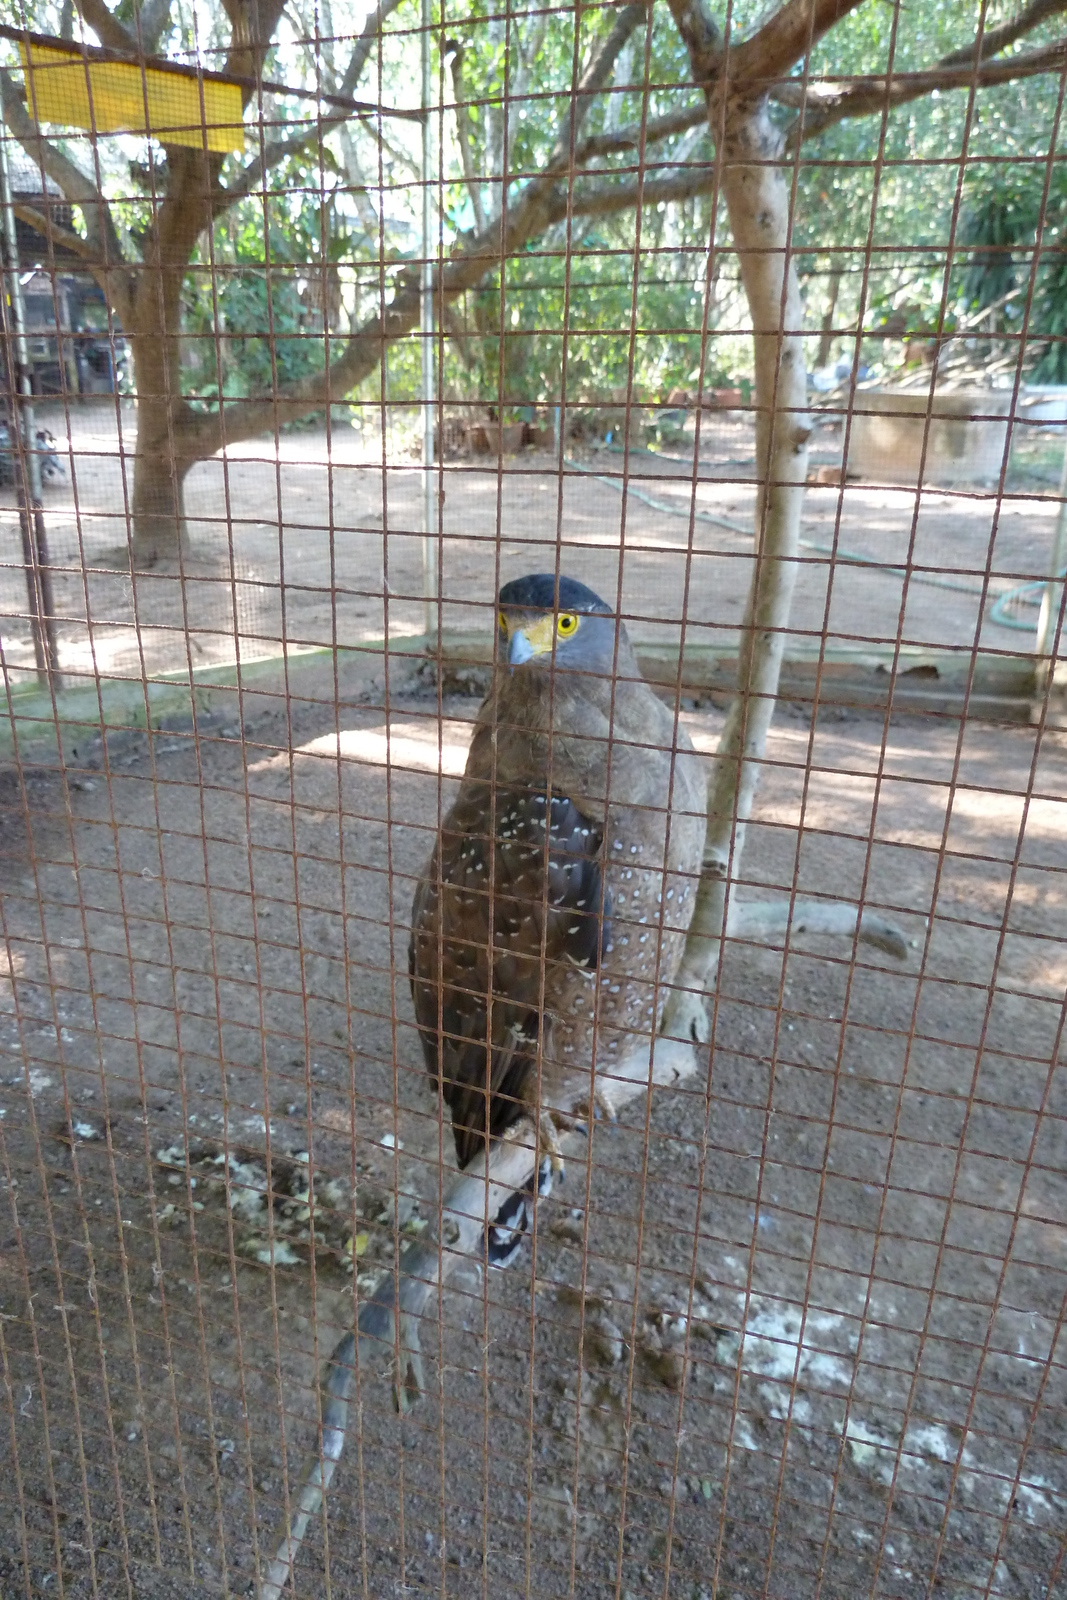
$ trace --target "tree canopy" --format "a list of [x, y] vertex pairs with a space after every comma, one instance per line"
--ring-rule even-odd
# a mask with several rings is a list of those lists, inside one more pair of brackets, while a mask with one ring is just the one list
[[[1055, 164], [1067, 46], [1061, 23], [1067, 0], [915, 7], [861, 0], [788, 0], [776, 8], [745, 0], [720, 20], [700, 3], [544, 9], [530, 3], [503, 13], [478, 0], [454, 20], [431, 5], [434, 277], [445, 395], [501, 405], [558, 401], [582, 401], [626, 390], [639, 402], [753, 371], [752, 315], [723, 189], [737, 107], [760, 108], [763, 147], [791, 192], [786, 248], [800, 277], [810, 359], [842, 349], [891, 368], [915, 357], [916, 344], [959, 330], [1005, 341], [1027, 322], [1030, 369], [1061, 373], [1063, 188]], [[131, 342], [146, 458], [174, 484], [172, 517], [187, 466], [220, 446], [377, 387], [384, 353], [392, 399], [417, 394], [421, 187], [417, 120], [362, 114], [343, 103], [357, 96], [391, 111], [418, 108], [420, 7], [412, 0], [382, 0], [369, 12], [344, 0], [217, 0], [191, 11], [176, 0], [50, 1], [34, 24], [141, 59], [188, 61], [242, 78], [248, 136], [244, 152], [224, 157], [138, 138], [96, 139], [33, 125], [17, 73], [5, 68], [0, 84], [7, 127], [77, 209], [74, 232], [22, 207], [48, 238], [82, 254]]]

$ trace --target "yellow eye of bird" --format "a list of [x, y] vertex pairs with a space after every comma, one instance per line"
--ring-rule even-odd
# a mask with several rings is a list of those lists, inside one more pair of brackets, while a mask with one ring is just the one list
[[502, 634], [507, 635], [508, 631], [508, 625], [504, 614], [501, 611], [498, 615], [498, 621], [500, 630]]
[[577, 615], [572, 613], [565, 613], [558, 616], [557, 627], [557, 633], [560, 638], [567, 638], [571, 636], [577, 631], [579, 624], [579, 619]]

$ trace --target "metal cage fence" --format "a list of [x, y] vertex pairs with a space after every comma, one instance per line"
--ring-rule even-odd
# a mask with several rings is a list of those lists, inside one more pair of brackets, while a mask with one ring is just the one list
[[[0, 1595], [729, 1596], [1065, 1595], [1064, 1448], [1064, 583], [1067, 555], [1067, 368], [1063, 368], [1062, 6], [976, 4], [929, 16], [825, 0], [711, 10], [688, 3], [468, 9], [440, 1], [114, 9], [90, 0], [0, 29], [5, 290], [0, 369], [0, 860], [0, 1354], [4, 1409]], [[528, 573], [549, 575], [541, 605], [497, 598]], [[679, 797], [696, 769], [711, 785], [707, 810]], [[561, 612], [590, 651], [570, 673]], [[561, 1039], [585, 1041], [568, 1078]], [[623, 1024], [611, 997], [641, 988]], [[558, 1136], [567, 1182], [543, 1159]]]

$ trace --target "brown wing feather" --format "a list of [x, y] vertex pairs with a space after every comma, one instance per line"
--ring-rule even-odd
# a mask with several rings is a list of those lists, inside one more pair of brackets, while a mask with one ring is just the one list
[[488, 783], [468, 778], [441, 829], [438, 844], [414, 899], [409, 965], [415, 1011], [430, 1074], [450, 1108], [459, 1163], [464, 1167], [489, 1139], [497, 1138], [522, 1115], [524, 1093], [535, 1067], [539, 1039], [551, 1029], [554, 996], [575, 965], [593, 971], [607, 942], [610, 906], [602, 904], [602, 831], [568, 797], [529, 789], [497, 790], [494, 816]]

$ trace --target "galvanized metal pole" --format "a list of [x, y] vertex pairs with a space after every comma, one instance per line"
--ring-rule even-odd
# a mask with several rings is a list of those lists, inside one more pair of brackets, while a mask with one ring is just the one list
[[1063, 595], [1065, 572], [1067, 568], [1067, 428], [1065, 428], [1064, 453], [1059, 490], [1060, 501], [1053, 538], [1048, 580], [1043, 593], [1035, 643], [1035, 650], [1040, 670], [1040, 661], [1049, 654], [1054, 642]]
[[[4, 214], [4, 252], [7, 282], [5, 297], [13, 325], [17, 381], [11, 385], [11, 450], [16, 482], [20, 490], [23, 551], [38, 677], [46, 682], [50, 677], [58, 688], [58, 653], [51, 582], [42, 509], [41, 468], [32, 398], [31, 366], [21, 282], [13, 196], [11, 188], [6, 137], [0, 135], [0, 199]], [[7, 366], [11, 367], [9, 345]]]
[[432, 165], [432, 134], [430, 108], [432, 87], [431, 68], [431, 0], [421, 0], [422, 213], [422, 263], [420, 321], [422, 377], [422, 413], [423, 541], [423, 582], [425, 605], [425, 630], [428, 641], [437, 634], [437, 574], [436, 547], [437, 521], [433, 479], [434, 465], [434, 421], [435, 383], [433, 297], [433, 277], [431, 257], [432, 214], [431, 199]]

